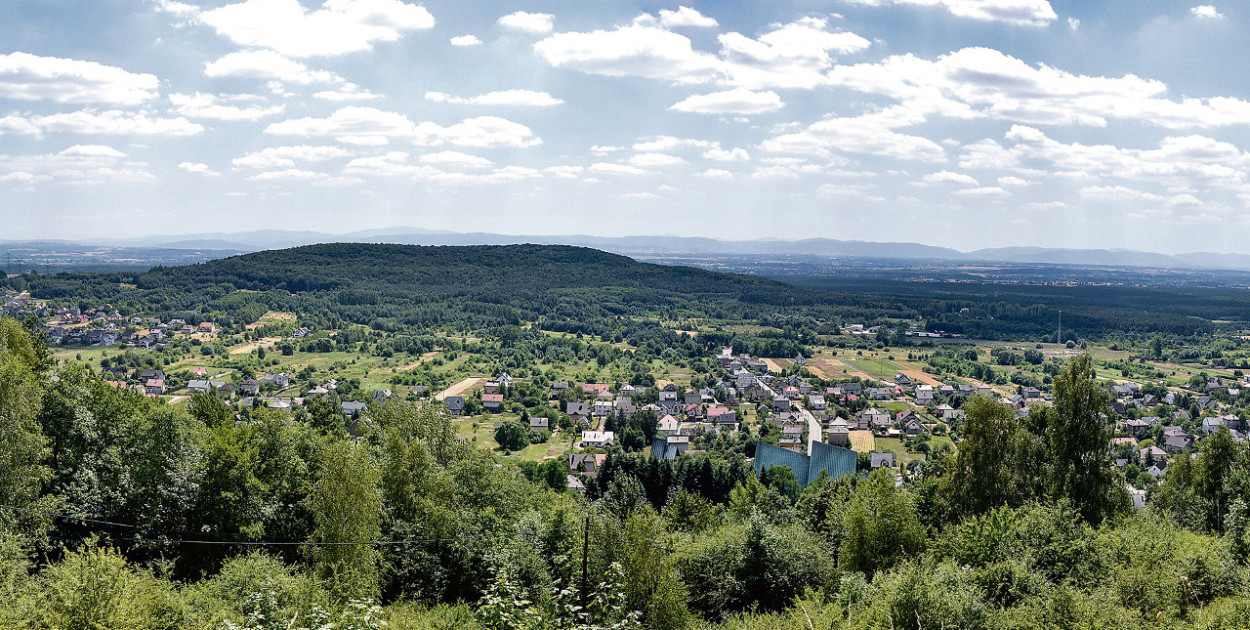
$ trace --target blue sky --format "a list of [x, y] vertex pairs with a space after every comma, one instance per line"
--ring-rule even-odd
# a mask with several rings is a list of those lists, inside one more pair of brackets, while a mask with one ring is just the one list
[[1235, 3], [1025, 0], [871, 0], [763, 2], [405, 2], [401, 0], [14, 0], [0, 4], [0, 238], [95, 238], [279, 228], [342, 232], [394, 226], [520, 234], [693, 235], [730, 239], [819, 237], [919, 242], [965, 249], [1017, 245], [1250, 253], [1250, 80], [1240, 67], [1248, 52], [1244, 11]]

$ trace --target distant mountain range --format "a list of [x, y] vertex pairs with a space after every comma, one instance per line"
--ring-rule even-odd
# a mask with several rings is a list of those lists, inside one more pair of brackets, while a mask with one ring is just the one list
[[479, 232], [460, 233], [401, 227], [335, 234], [307, 231], [263, 230], [233, 233], [210, 233], [77, 242], [63, 241], [0, 241], [0, 257], [7, 251], [54, 249], [63, 252], [77, 247], [111, 249], [126, 253], [126, 259], [147, 261], [160, 256], [136, 256], [143, 250], [160, 250], [164, 256], [179, 252], [177, 262], [223, 257], [240, 253], [324, 243], [345, 242], [432, 245], [490, 245], [531, 244], [584, 246], [629, 256], [775, 256], [857, 258], [1001, 263], [1217, 270], [1250, 270], [1250, 255], [1201, 252], [1173, 255], [1118, 249], [1076, 249], [1025, 247], [994, 248], [963, 252], [954, 249], [913, 243], [852, 241], [818, 238], [798, 240], [753, 240], [731, 241], [697, 237], [649, 236], [606, 237], [582, 235], [509, 235]]

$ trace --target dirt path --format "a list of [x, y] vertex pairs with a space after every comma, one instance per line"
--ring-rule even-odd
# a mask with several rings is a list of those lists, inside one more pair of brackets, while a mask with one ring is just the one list
[[172, 405], [176, 405], [190, 398], [187, 396], [174, 396], [167, 400], [167, 404]]
[[423, 363], [432, 359], [439, 353], [435, 351], [431, 351], [423, 354], [419, 359], [407, 365], [398, 368], [398, 371], [405, 371], [413, 369], [417, 367]]
[[465, 393], [485, 383], [487, 379], [478, 377], [469, 377], [459, 382], [440, 393], [435, 396], [436, 400], [443, 401], [449, 396], [461, 396]]
[[943, 385], [943, 384], [932, 376], [921, 370], [917, 369], [904, 369], [900, 371], [913, 380], [936, 387]]

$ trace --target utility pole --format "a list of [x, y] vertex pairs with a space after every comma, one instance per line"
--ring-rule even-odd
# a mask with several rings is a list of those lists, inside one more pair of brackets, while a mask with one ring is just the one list
[[1056, 340], [1056, 344], [1062, 344], [1062, 312], [1061, 309], [1058, 313], [1058, 328]]

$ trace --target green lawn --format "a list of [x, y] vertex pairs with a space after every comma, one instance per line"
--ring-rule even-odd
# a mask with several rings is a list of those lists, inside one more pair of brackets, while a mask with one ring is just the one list
[[891, 381], [896, 374], [900, 371], [900, 366], [886, 359], [872, 358], [856, 358], [858, 359], [848, 360], [844, 359], [844, 361], [856, 368], [873, 376], [884, 380]]

